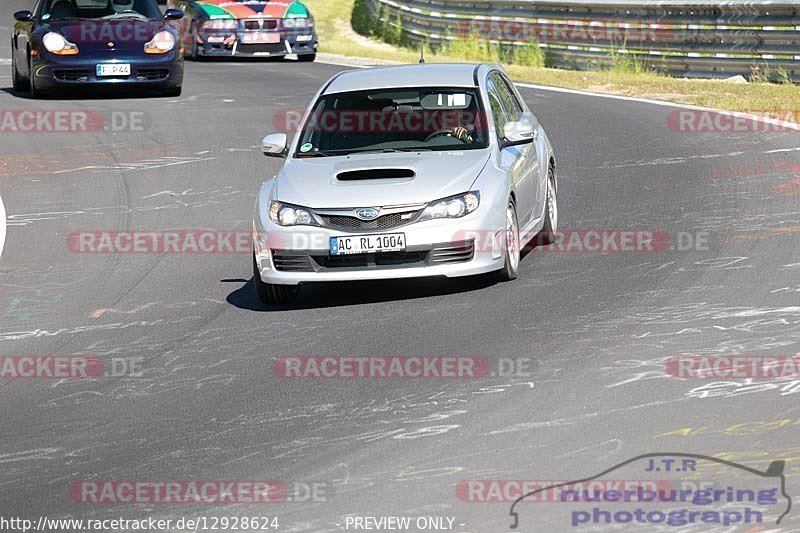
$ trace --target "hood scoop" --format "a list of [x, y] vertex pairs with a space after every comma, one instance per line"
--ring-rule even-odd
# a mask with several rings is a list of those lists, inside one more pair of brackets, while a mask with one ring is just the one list
[[365, 169], [340, 172], [336, 177], [338, 181], [355, 181], [372, 180], [414, 178], [416, 173], [410, 169], [392, 168], [377, 168], [373, 169]]

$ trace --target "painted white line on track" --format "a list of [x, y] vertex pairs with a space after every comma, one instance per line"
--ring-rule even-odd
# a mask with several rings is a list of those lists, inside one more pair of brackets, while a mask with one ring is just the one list
[[[706, 107], [639, 97], [599, 93], [574, 89], [563, 88], [515, 81], [517, 86], [526, 88], [585, 96], [603, 98], [668, 107], [691, 110], [713, 112], [729, 116], [744, 118], [756, 122], [780, 126], [792, 130], [800, 131], [800, 123], [767, 117], [744, 112], [733, 111], [717, 108]], [[351, 64], [330, 61], [318, 60], [318, 63], [358, 68], [373, 68], [366, 65]]]
[[6, 236], [6, 213], [4, 205], [0, 195], [0, 257], [2, 257], [3, 248]]
[[520, 82], [514, 82], [517, 86], [526, 88], [550, 91], [576, 95], [596, 97], [647, 104], [665, 107], [671, 107], [690, 110], [713, 112], [731, 116], [739, 117], [758, 122], [775, 125], [779, 125], [788, 129], [796, 130], [800, 131], [800, 124], [793, 122], [748, 113], [681, 103], [664, 101], [639, 97], [635, 97], [620, 95], [598, 93], [573, 89], [563, 88]]

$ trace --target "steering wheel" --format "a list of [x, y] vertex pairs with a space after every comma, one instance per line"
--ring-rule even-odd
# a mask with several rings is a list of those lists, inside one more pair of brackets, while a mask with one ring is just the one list
[[428, 142], [433, 139], [439, 136], [446, 135], [450, 136], [460, 141], [465, 144], [469, 142], [458, 137], [453, 136], [453, 132], [454, 128], [448, 129], [441, 129], [434, 132], [427, 136], [424, 142]]

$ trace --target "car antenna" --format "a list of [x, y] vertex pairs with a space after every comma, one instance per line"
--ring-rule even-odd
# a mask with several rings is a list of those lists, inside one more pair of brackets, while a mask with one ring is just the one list
[[422, 43], [420, 49], [420, 58], [418, 63], [420, 64], [424, 64], [426, 63], [424, 57], [424, 43]]

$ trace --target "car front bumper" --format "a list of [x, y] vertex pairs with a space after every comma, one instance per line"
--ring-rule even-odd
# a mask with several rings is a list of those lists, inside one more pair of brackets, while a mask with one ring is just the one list
[[[254, 228], [254, 238], [256, 262], [263, 282], [282, 285], [294, 285], [311, 282], [398, 279], [425, 277], [463, 277], [499, 270], [504, 265], [504, 211], [496, 209], [479, 210], [460, 219], [444, 219], [413, 223], [386, 230], [341, 231], [329, 228], [306, 226], [282, 227], [257, 218]], [[404, 233], [407, 247], [403, 252], [330, 256], [330, 237], [354, 235], [394, 234]]]
[[182, 85], [184, 72], [183, 56], [178, 52], [172, 52], [163, 56], [149, 58], [135, 57], [127, 58], [123, 57], [115, 58], [115, 63], [131, 64], [131, 75], [122, 77], [98, 77], [96, 71], [97, 65], [110, 62], [94, 58], [84, 58], [76, 56], [55, 59], [46, 57], [41, 57], [33, 63], [33, 73], [35, 77], [37, 88], [44, 90], [78, 88], [85, 86], [99, 87], [162, 88], [175, 88]]
[[215, 31], [207, 31], [197, 46], [198, 53], [204, 56], [232, 57], [280, 57], [292, 54], [303, 55], [316, 53], [318, 45], [316, 32], [286, 31], [275, 32], [280, 34], [279, 42], [272, 43], [247, 43], [245, 36], [249, 33], [259, 33], [252, 31], [239, 31], [233, 33], [217, 30]]

